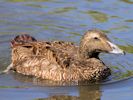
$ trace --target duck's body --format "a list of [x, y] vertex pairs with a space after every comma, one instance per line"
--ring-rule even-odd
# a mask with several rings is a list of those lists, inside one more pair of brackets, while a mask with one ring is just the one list
[[[25, 75], [29, 75], [44, 79], [48, 79], [56, 81], [87, 81], [85, 80], [92, 81], [100, 81], [104, 79], [110, 75], [111, 73], [109, 68], [100, 60], [98, 56], [99, 52], [104, 51], [104, 52], [111, 51], [111, 47], [105, 47], [102, 49], [99, 45], [98, 49], [94, 49], [93, 51], [87, 47], [87, 46], [83, 40], [87, 37], [83, 37], [82, 41], [81, 40], [80, 46], [75, 46], [73, 43], [60, 41], [46, 42], [40, 42], [35, 40], [34, 38], [27, 35], [23, 35], [15, 38], [12, 42], [12, 61], [13, 69], [17, 72]], [[95, 33], [102, 31], [100, 31], [94, 30], [90, 30]], [[105, 40], [107, 39], [104, 35]], [[104, 33], [100, 33], [100, 35], [103, 34]], [[90, 52], [86, 52], [86, 50], [88, 51]], [[95, 42], [94, 40], [93, 43]]]

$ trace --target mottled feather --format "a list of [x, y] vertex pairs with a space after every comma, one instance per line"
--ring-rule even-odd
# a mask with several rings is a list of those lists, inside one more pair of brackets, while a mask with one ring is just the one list
[[[85, 57], [90, 55], [80, 56], [81, 50], [83, 50], [83, 48], [88, 49], [88, 48], [82, 47], [85, 46], [87, 45], [85, 43], [81, 48], [81, 46], [76, 46], [72, 43], [71, 42], [57, 41], [48, 42], [46, 41], [38, 41], [34, 38], [28, 35], [22, 35], [18, 36], [11, 42], [12, 50], [12, 59], [13, 69], [17, 72], [25, 75], [29, 75], [44, 79], [48, 79], [56, 81], [87, 81], [85, 80], [92, 81], [98, 81], [102, 80], [106, 78], [111, 74], [110, 70], [98, 57], [98, 55], [92, 56], [95, 54], [91, 54], [91, 56], [92, 57]], [[105, 40], [107, 39], [105, 35], [105, 38], [102, 32], [102, 36], [106, 39]], [[106, 49], [110, 50], [110, 46]], [[96, 54], [98, 53], [100, 52], [96, 52]], [[81, 43], [83, 41], [82, 39]], [[105, 51], [105, 49], [102, 50]], [[94, 52], [93, 50], [92, 53]]]

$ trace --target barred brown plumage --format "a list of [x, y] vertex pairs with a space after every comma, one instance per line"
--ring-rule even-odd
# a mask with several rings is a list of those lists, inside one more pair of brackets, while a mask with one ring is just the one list
[[14, 40], [13, 39], [11, 43], [12, 49], [12, 61], [13, 69], [17, 72], [26, 75], [31, 75], [40, 78], [45, 79], [49, 79], [55, 81], [86, 81], [84, 80], [91, 81], [100, 81], [108, 77], [111, 73], [110, 69], [100, 60], [98, 56], [100, 52], [117, 53], [123, 53], [123, 51], [119, 49], [116, 45], [112, 44], [105, 34], [101, 31], [96, 29], [92, 30], [90, 30], [86, 32], [82, 39], [81, 38], [80, 46], [77, 46], [70, 42], [58, 41], [53, 41], [49, 42], [45, 41], [38, 41], [34, 38], [28, 35], [24, 35], [16, 36]]

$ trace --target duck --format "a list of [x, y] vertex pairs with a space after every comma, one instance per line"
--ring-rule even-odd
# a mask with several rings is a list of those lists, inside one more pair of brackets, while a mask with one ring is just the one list
[[24, 75], [31, 76], [42, 79], [46, 80], [59, 81], [63, 81], [67, 82], [74, 81], [87, 81], [94, 82], [101, 81], [105, 79], [109, 76], [111, 75], [111, 71], [109, 67], [105, 65], [103, 61], [99, 58], [99, 54], [102, 53], [122, 54], [126, 53], [116, 45], [110, 41], [110, 40], [103, 31], [102, 31], [98, 29], [92, 29], [85, 32], [85, 33], [82, 37], [80, 42], [79, 45], [75, 45], [74, 43], [65, 41], [41, 41], [37, 40], [33, 37], [27, 34], [24, 34], [16, 36], [13, 40], [11, 40], [11, 69], [16, 72]]

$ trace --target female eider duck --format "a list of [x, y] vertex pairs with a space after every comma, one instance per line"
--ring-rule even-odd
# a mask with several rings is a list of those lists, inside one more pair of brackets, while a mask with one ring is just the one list
[[119, 48], [119, 47], [112, 43], [102, 31], [95, 29], [86, 32], [82, 38], [79, 46], [75, 46], [74, 44], [70, 42], [56, 41], [49, 42], [45, 41], [38, 41], [34, 38], [30, 36], [25, 34], [17, 36], [11, 41], [12, 53], [12, 61], [11, 65], [13, 70], [24, 75], [28, 75], [43, 79], [47, 79], [55, 81], [100, 81], [107, 78], [111, 73], [110, 69], [99, 59], [99, 53], [103, 52], [108, 53], [122, 54], [125, 52]]

